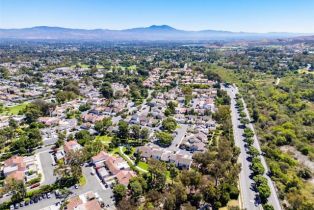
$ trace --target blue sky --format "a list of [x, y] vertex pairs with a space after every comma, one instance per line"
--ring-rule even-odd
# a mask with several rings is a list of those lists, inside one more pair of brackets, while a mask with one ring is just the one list
[[96, 28], [121, 29], [153, 25], [166, 24], [180, 29], [193, 30], [211, 29], [235, 31], [258, 32], [301, 32], [314, 33], [314, 0], [0, 0], [0, 28], [19, 28], [37, 26], [58, 26], [62, 27], [94, 29]]

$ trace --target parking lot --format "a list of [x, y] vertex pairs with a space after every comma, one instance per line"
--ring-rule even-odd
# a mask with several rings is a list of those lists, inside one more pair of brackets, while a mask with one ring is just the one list
[[56, 198], [54, 194], [50, 194], [50, 196], [45, 195], [43, 198], [41, 195], [40, 199], [32, 200], [31, 199], [31, 203], [29, 203], [26, 205], [20, 206], [19, 204], [15, 204], [15, 207], [11, 206], [11, 209], [19, 209], [28, 210], [32, 210], [39, 209], [37, 210], [44, 208], [48, 206], [54, 205], [57, 206], [56, 204], [59, 202], [61, 202], [61, 199]]
[[[89, 191], [93, 191], [93, 192], [97, 193], [104, 203], [107, 209], [114, 209], [114, 203], [112, 190], [111, 188], [107, 188], [102, 184], [100, 180], [95, 173], [93, 168], [89, 166], [83, 166], [82, 170], [84, 175], [86, 179], [86, 184], [83, 186], [74, 187], [74, 186], [68, 189], [71, 193], [70, 197], [83, 194]], [[56, 198], [55, 194], [51, 193], [48, 199], [47, 195], [42, 196], [38, 199], [34, 200], [26, 205], [20, 206], [21, 205], [17, 204], [14, 206], [12, 206], [12, 209], [35, 210], [44, 208], [53, 205], [57, 207], [61, 202], [63, 198]], [[45, 155], [50, 155], [50, 154], [44, 152], [42, 157], [50, 157]]]

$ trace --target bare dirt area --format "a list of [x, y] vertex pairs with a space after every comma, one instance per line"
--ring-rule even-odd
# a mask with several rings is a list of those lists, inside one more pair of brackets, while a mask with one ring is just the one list
[[304, 155], [295, 148], [291, 146], [283, 146], [280, 148], [281, 150], [282, 151], [290, 154], [299, 161], [299, 163], [307, 167], [313, 172], [314, 172], [314, 162], [310, 160], [307, 156]]

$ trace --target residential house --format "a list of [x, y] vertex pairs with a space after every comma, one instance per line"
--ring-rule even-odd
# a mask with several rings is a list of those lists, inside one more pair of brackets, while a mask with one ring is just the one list
[[72, 140], [67, 142], [66, 142], [63, 147], [64, 148], [64, 152], [67, 153], [72, 151], [76, 151], [81, 149], [82, 147], [81, 145], [77, 143], [77, 141]]
[[94, 192], [90, 191], [84, 194], [77, 196], [72, 197], [67, 200], [67, 203], [65, 209], [70, 210], [102, 210], [103, 202], [99, 199], [97, 197]]

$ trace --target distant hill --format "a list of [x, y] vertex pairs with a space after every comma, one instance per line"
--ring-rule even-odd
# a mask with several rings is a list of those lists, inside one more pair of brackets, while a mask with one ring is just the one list
[[305, 35], [304, 34], [288, 33], [258, 33], [236, 32], [212, 30], [193, 31], [179, 30], [167, 25], [153, 25], [148, 27], [136, 28], [121, 30], [97, 29], [90, 30], [82, 29], [74, 29], [57, 27], [39, 26], [30, 28], [14, 29], [0, 29], [0, 39], [21, 39], [32, 40], [36, 39], [43, 40], [92, 40], [123, 41], [142, 40], [142, 41], [165, 40], [219, 40], [242, 39], [251, 39], [274, 38], [287, 38]]

